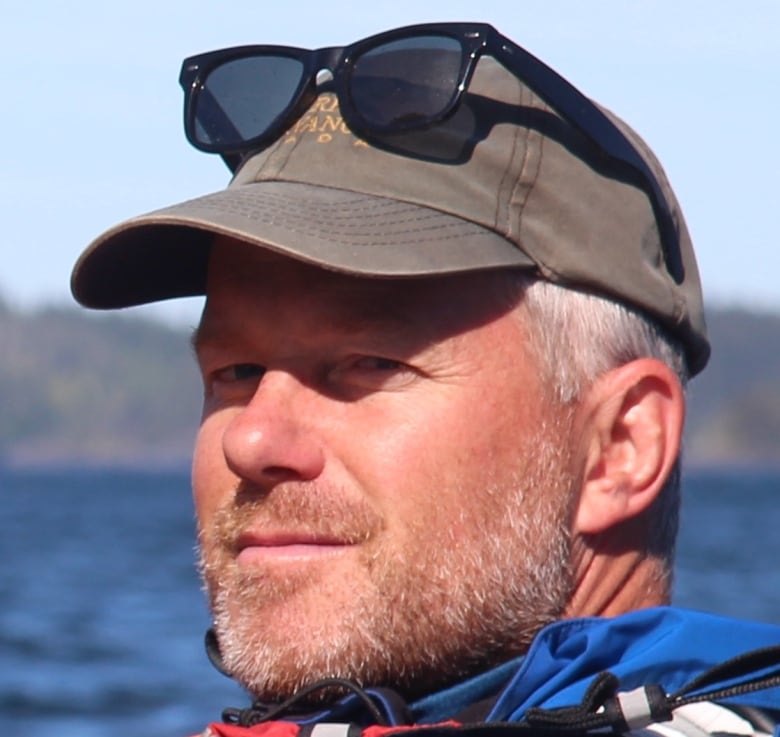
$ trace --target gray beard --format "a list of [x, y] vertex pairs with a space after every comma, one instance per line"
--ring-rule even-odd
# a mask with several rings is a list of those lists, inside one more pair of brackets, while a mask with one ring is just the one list
[[[287, 698], [309, 683], [328, 677], [346, 678], [362, 686], [390, 686], [411, 700], [524, 653], [537, 631], [561, 617], [572, 592], [569, 531], [575, 484], [561, 448], [569, 447], [567, 428], [541, 430], [517, 455], [523, 467], [512, 470], [486, 468], [485, 484], [475, 496], [473, 489], [460, 489], [464, 504], [457, 543], [451, 531], [436, 525], [434, 505], [427, 506], [429, 517], [414, 519], [416, 549], [367, 551], [363, 561], [374, 587], [356, 594], [334, 619], [330, 611], [307, 622], [305, 635], [291, 636], [282, 620], [277, 627], [258, 627], [257, 616], [267, 601], [281, 601], [312, 582], [299, 577], [291, 582], [238, 572], [214, 543], [201, 543], [201, 570], [211, 602], [215, 628], [225, 669], [256, 698], [269, 701]], [[325, 520], [322, 507], [326, 493], [291, 494], [274, 513], [287, 519]], [[239, 525], [239, 519], [259, 511], [265, 503], [260, 499], [252, 510], [231, 507], [222, 511], [224, 535]], [[382, 524], [368, 512], [350, 509], [350, 514], [361, 519], [356, 529], [377, 531]], [[344, 519], [330, 508], [330, 519]], [[349, 529], [341, 529], [340, 534], [349, 538]]]

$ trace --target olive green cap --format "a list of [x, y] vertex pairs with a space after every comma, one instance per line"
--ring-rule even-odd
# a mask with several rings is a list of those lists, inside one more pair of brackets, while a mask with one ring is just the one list
[[72, 273], [72, 291], [83, 306], [108, 309], [204, 293], [210, 245], [217, 233], [327, 268], [360, 276], [406, 278], [505, 268], [529, 269], [551, 282], [611, 297], [652, 317], [683, 343], [692, 375], [705, 367], [709, 354], [700, 281], [691, 241], [679, 205], [658, 162], [637, 134], [616, 117], [609, 115], [644, 157], [668, 200], [677, 235], [682, 277], [668, 272], [654, 207], [639, 181], [618, 164], [607, 159], [590, 141], [558, 116], [531, 91], [492, 59], [482, 58], [459, 111], [447, 123], [428, 131], [368, 142], [354, 135], [342, 122], [334, 96], [322, 94], [304, 116], [273, 145], [245, 160], [227, 189], [131, 219], [102, 234], [83, 252]]

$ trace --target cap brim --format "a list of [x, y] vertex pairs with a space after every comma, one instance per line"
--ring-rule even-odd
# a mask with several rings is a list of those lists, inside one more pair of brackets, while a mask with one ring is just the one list
[[215, 234], [231, 237], [322, 267], [356, 275], [379, 277], [412, 277], [511, 267], [534, 267], [533, 261], [503, 236], [468, 220], [423, 206], [335, 188], [282, 181], [265, 181], [237, 186], [129, 220], [104, 233], [89, 246], [75, 265], [71, 282], [74, 297], [85, 307], [108, 309], [204, 293], [209, 251]]

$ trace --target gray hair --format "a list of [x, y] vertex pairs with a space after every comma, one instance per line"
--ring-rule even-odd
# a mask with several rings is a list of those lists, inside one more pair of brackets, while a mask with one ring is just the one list
[[[522, 292], [520, 310], [527, 318], [532, 348], [540, 360], [555, 398], [563, 404], [574, 403], [593, 382], [608, 371], [636, 359], [648, 357], [660, 360], [675, 372], [684, 388], [689, 378], [684, 351], [680, 345], [658, 325], [643, 314], [608, 298], [564, 287], [522, 274], [515, 274]], [[646, 514], [647, 531], [645, 553], [659, 562], [659, 576], [670, 589], [680, 509], [680, 460], [679, 456], [661, 492]]]

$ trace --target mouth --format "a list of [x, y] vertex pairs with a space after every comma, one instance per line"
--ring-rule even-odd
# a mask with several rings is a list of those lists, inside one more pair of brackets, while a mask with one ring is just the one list
[[325, 559], [340, 554], [353, 547], [357, 543], [324, 535], [292, 531], [278, 531], [274, 532], [250, 532], [241, 534], [236, 541], [236, 560], [240, 567], [280, 562], [303, 562]]

